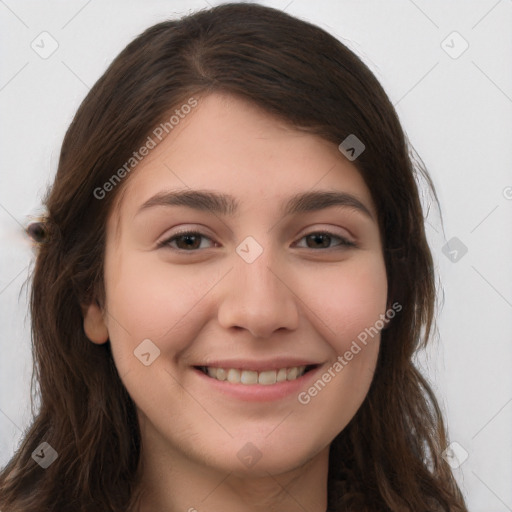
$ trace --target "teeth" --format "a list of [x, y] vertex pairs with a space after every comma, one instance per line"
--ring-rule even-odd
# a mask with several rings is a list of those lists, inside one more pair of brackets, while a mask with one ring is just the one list
[[247, 371], [245, 370], [241, 372], [240, 382], [243, 384], [254, 384], [258, 383], [258, 372], [254, 371]]
[[227, 381], [231, 383], [239, 383], [241, 379], [241, 373], [239, 370], [235, 369], [229, 369], [227, 373]]
[[286, 380], [287, 378], [287, 370], [286, 368], [282, 368], [277, 372], [277, 376], [276, 381], [278, 382], [282, 382]]
[[297, 378], [298, 368], [296, 367], [291, 367], [293, 368], [289, 368], [287, 374], [287, 380], [293, 380]]
[[302, 376], [305, 372], [306, 366], [301, 366], [297, 367], [283, 368], [277, 370], [267, 370], [259, 372], [250, 370], [241, 370], [233, 368], [228, 369], [212, 367], [203, 367], [204, 372], [210, 377], [222, 381], [226, 380], [231, 383], [240, 383], [246, 385], [260, 384], [261, 385], [270, 385], [281, 382], [294, 380]]
[[264, 371], [260, 372], [258, 378], [258, 382], [259, 384], [268, 385], [275, 384], [277, 379], [276, 372], [275, 370], [270, 370], [268, 371]]

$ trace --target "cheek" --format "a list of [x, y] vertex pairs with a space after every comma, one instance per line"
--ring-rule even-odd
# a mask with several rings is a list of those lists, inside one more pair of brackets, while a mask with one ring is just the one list
[[331, 271], [324, 276], [318, 276], [317, 282], [326, 282], [324, 287], [316, 287], [309, 294], [309, 301], [313, 309], [326, 326], [324, 330], [325, 336], [337, 353], [341, 354], [350, 348], [351, 344], [359, 335], [375, 325], [381, 315], [385, 314], [387, 298], [387, 279], [384, 263], [381, 258], [369, 256], [366, 261], [348, 262], [336, 272]]
[[[108, 324], [112, 349], [118, 366], [134, 364], [133, 352], [143, 340], [149, 339], [156, 344], [164, 355], [171, 358], [186, 350], [208, 322], [208, 317], [216, 308], [207, 294], [222, 278], [225, 272], [218, 269], [202, 269], [199, 274], [196, 265], [173, 265], [158, 258], [149, 258], [147, 253], [119, 250], [115, 257], [107, 257], [105, 264], [105, 280], [107, 284]], [[386, 308], [387, 283], [384, 262], [374, 254], [367, 254], [333, 266], [316, 264], [295, 274], [293, 287], [299, 296], [298, 307], [305, 307], [304, 313], [337, 355], [343, 355], [350, 347], [352, 342], [366, 329], [374, 325]]]
[[325, 293], [310, 293], [309, 298], [314, 310], [320, 312], [316, 327], [321, 331], [326, 342], [330, 345], [332, 358], [316, 381], [312, 382], [310, 387], [303, 390], [297, 400], [312, 417], [322, 418], [324, 433], [333, 439], [350, 421], [365, 399], [372, 381], [379, 352], [380, 340], [381, 315], [385, 315], [387, 299], [387, 279], [383, 259], [371, 256], [362, 264], [361, 260], [353, 264], [348, 263], [337, 271], [330, 273], [330, 280], [325, 280], [330, 284]]
[[123, 254], [120, 250], [117, 258], [107, 258], [105, 268], [105, 280], [107, 287], [108, 325], [110, 338], [114, 352], [119, 362], [125, 355], [130, 356], [136, 347], [145, 339], [150, 339], [163, 351], [174, 353], [184, 349], [194, 337], [193, 328], [200, 329], [200, 322], [190, 322], [191, 318], [198, 318], [202, 313], [202, 302], [206, 293], [221, 277], [212, 272], [202, 272], [201, 279], [197, 279], [197, 272], [192, 265], [173, 266], [155, 258], [148, 258], [146, 254], [127, 251]]

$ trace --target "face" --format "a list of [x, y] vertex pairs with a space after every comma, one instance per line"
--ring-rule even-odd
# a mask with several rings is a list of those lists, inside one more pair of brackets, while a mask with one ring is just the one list
[[130, 176], [119, 207], [108, 220], [105, 268], [106, 303], [103, 312], [90, 305], [84, 322], [89, 339], [102, 344], [109, 337], [118, 374], [135, 402], [145, 445], [185, 463], [241, 474], [273, 474], [292, 470], [326, 452], [334, 437], [347, 425], [365, 399], [373, 376], [380, 344], [380, 332], [361, 341], [370, 328], [381, 327], [386, 308], [387, 280], [375, 208], [368, 189], [357, 170], [331, 142], [293, 129], [246, 102], [229, 96], [215, 94], [201, 98], [197, 107], [175, 127], [171, 133], [144, 158]]

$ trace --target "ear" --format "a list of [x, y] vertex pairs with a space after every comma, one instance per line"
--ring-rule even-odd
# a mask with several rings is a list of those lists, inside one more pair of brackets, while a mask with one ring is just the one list
[[102, 344], [107, 342], [109, 337], [108, 329], [103, 317], [103, 314], [98, 303], [94, 301], [86, 307], [82, 305], [82, 309], [84, 320], [84, 331], [89, 340], [96, 344]]

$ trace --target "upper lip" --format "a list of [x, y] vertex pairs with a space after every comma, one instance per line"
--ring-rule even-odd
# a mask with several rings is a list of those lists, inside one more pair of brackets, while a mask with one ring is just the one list
[[231, 368], [246, 370], [259, 371], [270, 370], [277, 370], [282, 368], [286, 368], [304, 366], [316, 366], [322, 364], [309, 359], [285, 357], [277, 357], [267, 360], [257, 360], [259, 361], [243, 359], [221, 360], [212, 360], [193, 366], [202, 367]]

